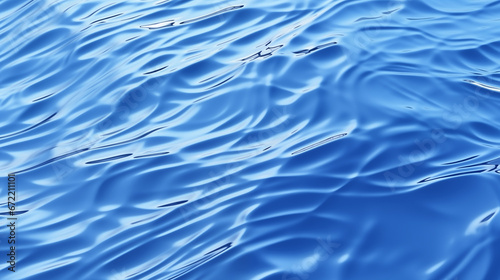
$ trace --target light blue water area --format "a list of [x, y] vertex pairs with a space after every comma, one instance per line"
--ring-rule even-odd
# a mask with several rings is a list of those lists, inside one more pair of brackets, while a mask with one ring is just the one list
[[[500, 78], [500, 1], [404, 1], [236, 0], [80, 1], [7, 0], [0, 3], [0, 165], [2, 185], [0, 189], [1, 239], [0, 279], [57, 280], [143, 279], [272, 280], [443, 280], [500, 280]], [[7, 271], [7, 173], [16, 172], [17, 247], [16, 273]]]

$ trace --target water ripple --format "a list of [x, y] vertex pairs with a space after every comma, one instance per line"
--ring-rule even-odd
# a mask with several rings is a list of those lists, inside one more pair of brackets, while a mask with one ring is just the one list
[[[499, 1], [250, 1], [81, 1], [20, 0], [0, 2], [0, 167], [4, 175], [14, 171], [18, 179], [16, 209], [19, 220], [19, 279], [281, 279], [387, 279], [390, 270], [392, 279], [498, 279], [500, 218], [499, 160], [500, 54]], [[2, 199], [0, 216], [10, 216], [7, 203]], [[7, 198], [7, 188], [0, 188], [0, 196]], [[7, 237], [7, 227], [2, 227], [0, 234]]]

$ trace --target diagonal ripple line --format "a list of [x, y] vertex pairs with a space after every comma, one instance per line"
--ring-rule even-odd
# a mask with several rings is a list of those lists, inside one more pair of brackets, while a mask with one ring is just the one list
[[206, 15], [195, 18], [188, 20], [180, 22], [179, 24], [188, 24], [197, 21], [209, 18], [220, 14], [238, 9], [240, 9], [244, 7], [244, 5], [234, 5], [236, 6], [231, 6], [217, 11]]
[[493, 86], [487, 85], [471, 80], [466, 79], [464, 81], [477, 86], [482, 88], [497, 92], [500, 92], [500, 88], [495, 87]]
[[111, 147], [128, 143], [141, 139], [147, 136], [152, 133], [161, 129], [165, 128], [165, 126], [161, 127], [160, 127], [153, 129], [138, 136], [128, 140], [126, 140], [119, 142], [105, 145], [96, 147], [95, 149], [99, 149]]
[[476, 155], [463, 159], [451, 162], [445, 163], [442, 165], [451, 165], [460, 163], [468, 161], [474, 159], [478, 157], [478, 155]]
[[310, 145], [291, 153], [291, 155], [296, 155], [310, 150], [326, 144], [330, 142], [341, 138], [347, 135], [347, 133], [341, 133], [327, 138], [325, 139]]
[[483, 173], [483, 172], [492, 171], [487, 169], [483, 169], [481, 170], [470, 171], [464, 172], [456, 173], [449, 175], [442, 176], [431, 178], [433, 177], [429, 177], [421, 180], [417, 183], [424, 183], [428, 182], [442, 179], [455, 177], [465, 175]]
[[90, 149], [88, 148], [84, 148], [75, 151], [64, 154], [65, 155], [58, 156], [48, 160], [41, 163], [25, 169], [15, 172], [16, 173], [21, 173], [29, 171], [37, 168], [65, 158], [84, 152]]
[[139, 27], [143, 28], [147, 28], [151, 30], [178, 25], [190, 24], [191, 23], [209, 18], [215, 16], [231, 11], [242, 8], [245, 6], [243, 5], [234, 5], [236, 6], [231, 6], [205, 15], [184, 21], [182, 21], [177, 24], [176, 24], [175, 20], [168, 20], [155, 23], [146, 25], [142, 25]]
[[150, 157], [156, 156], [167, 155], [171, 152], [160, 152], [158, 153], [146, 154], [133, 157], [137, 159], [141, 158]]
[[178, 205], [183, 204], [189, 201], [187, 200], [182, 200], [180, 201], [174, 202], [158, 206], [158, 208], [167, 207], [175, 206]]
[[48, 117], [37, 124], [34, 125], [30, 127], [25, 129], [18, 132], [17, 132], [2, 136], [0, 136], [0, 139], [2, 139], [10, 137], [15, 136], [33, 129], [47, 122], [54, 117], [57, 113], [54, 113]]
[[127, 154], [119, 155], [111, 157], [101, 159], [92, 161], [86, 162], [86, 164], [96, 164], [110, 161], [120, 159], [131, 156], [132, 154], [133, 153], [129, 153]]
[[168, 280], [173, 280], [178, 278], [188, 273], [194, 269], [207, 262], [221, 254], [232, 247], [232, 243], [230, 242], [228, 243], [223, 245], [205, 254], [204, 255], [204, 256], [197, 260], [185, 266], [180, 268], [176, 274], [168, 278]]
[[169, 26], [173, 26], [175, 23], [175, 21], [173, 20], [166, 20], [168, 21], [164, 21], [152, 24], [146, 25], [142, 25], [139, 27], [143, 28], [147, 28], [151, 30], [157, 29]]
[[488, 221], [494, 216], [496, 212], [493, 212], [491, 213], [481, 220], [480, 223], [483, 223]]

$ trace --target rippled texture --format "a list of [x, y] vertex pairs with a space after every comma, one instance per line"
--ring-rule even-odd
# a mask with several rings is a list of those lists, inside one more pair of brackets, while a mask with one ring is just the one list
[[[500, 185], [500, 65], [500, 1], [283, 1], [232, 0], [228, 1], [60, 1], [25, 0], [0, 2], [0, 115], [0, 165], [5, 187], [1, 187], [0, 215], [7, 216], [6, 173], [18, 173], [18, 272], [10, 275], [2, 258], [1, 273], [17, 279], [243, 279], [248, 280], [365, 279], [500, 279]], [[7, 229], [2, 225], [1, 238], [8, 237]]]

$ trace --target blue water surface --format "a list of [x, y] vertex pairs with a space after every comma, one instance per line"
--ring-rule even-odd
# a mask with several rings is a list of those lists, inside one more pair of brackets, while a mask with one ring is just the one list
[[[500, 1], [430, 0], [384, 1], [258, 0], [143, 0], [121, 1], [95, 0], [5, 0], [0, 2], [0, 219], [0, 279], [55, 280], [147, 279], [218, 280], [500, 280]], [[17, 256], [16, 273], [8, 272], [7, 174], [16, 172]]]

